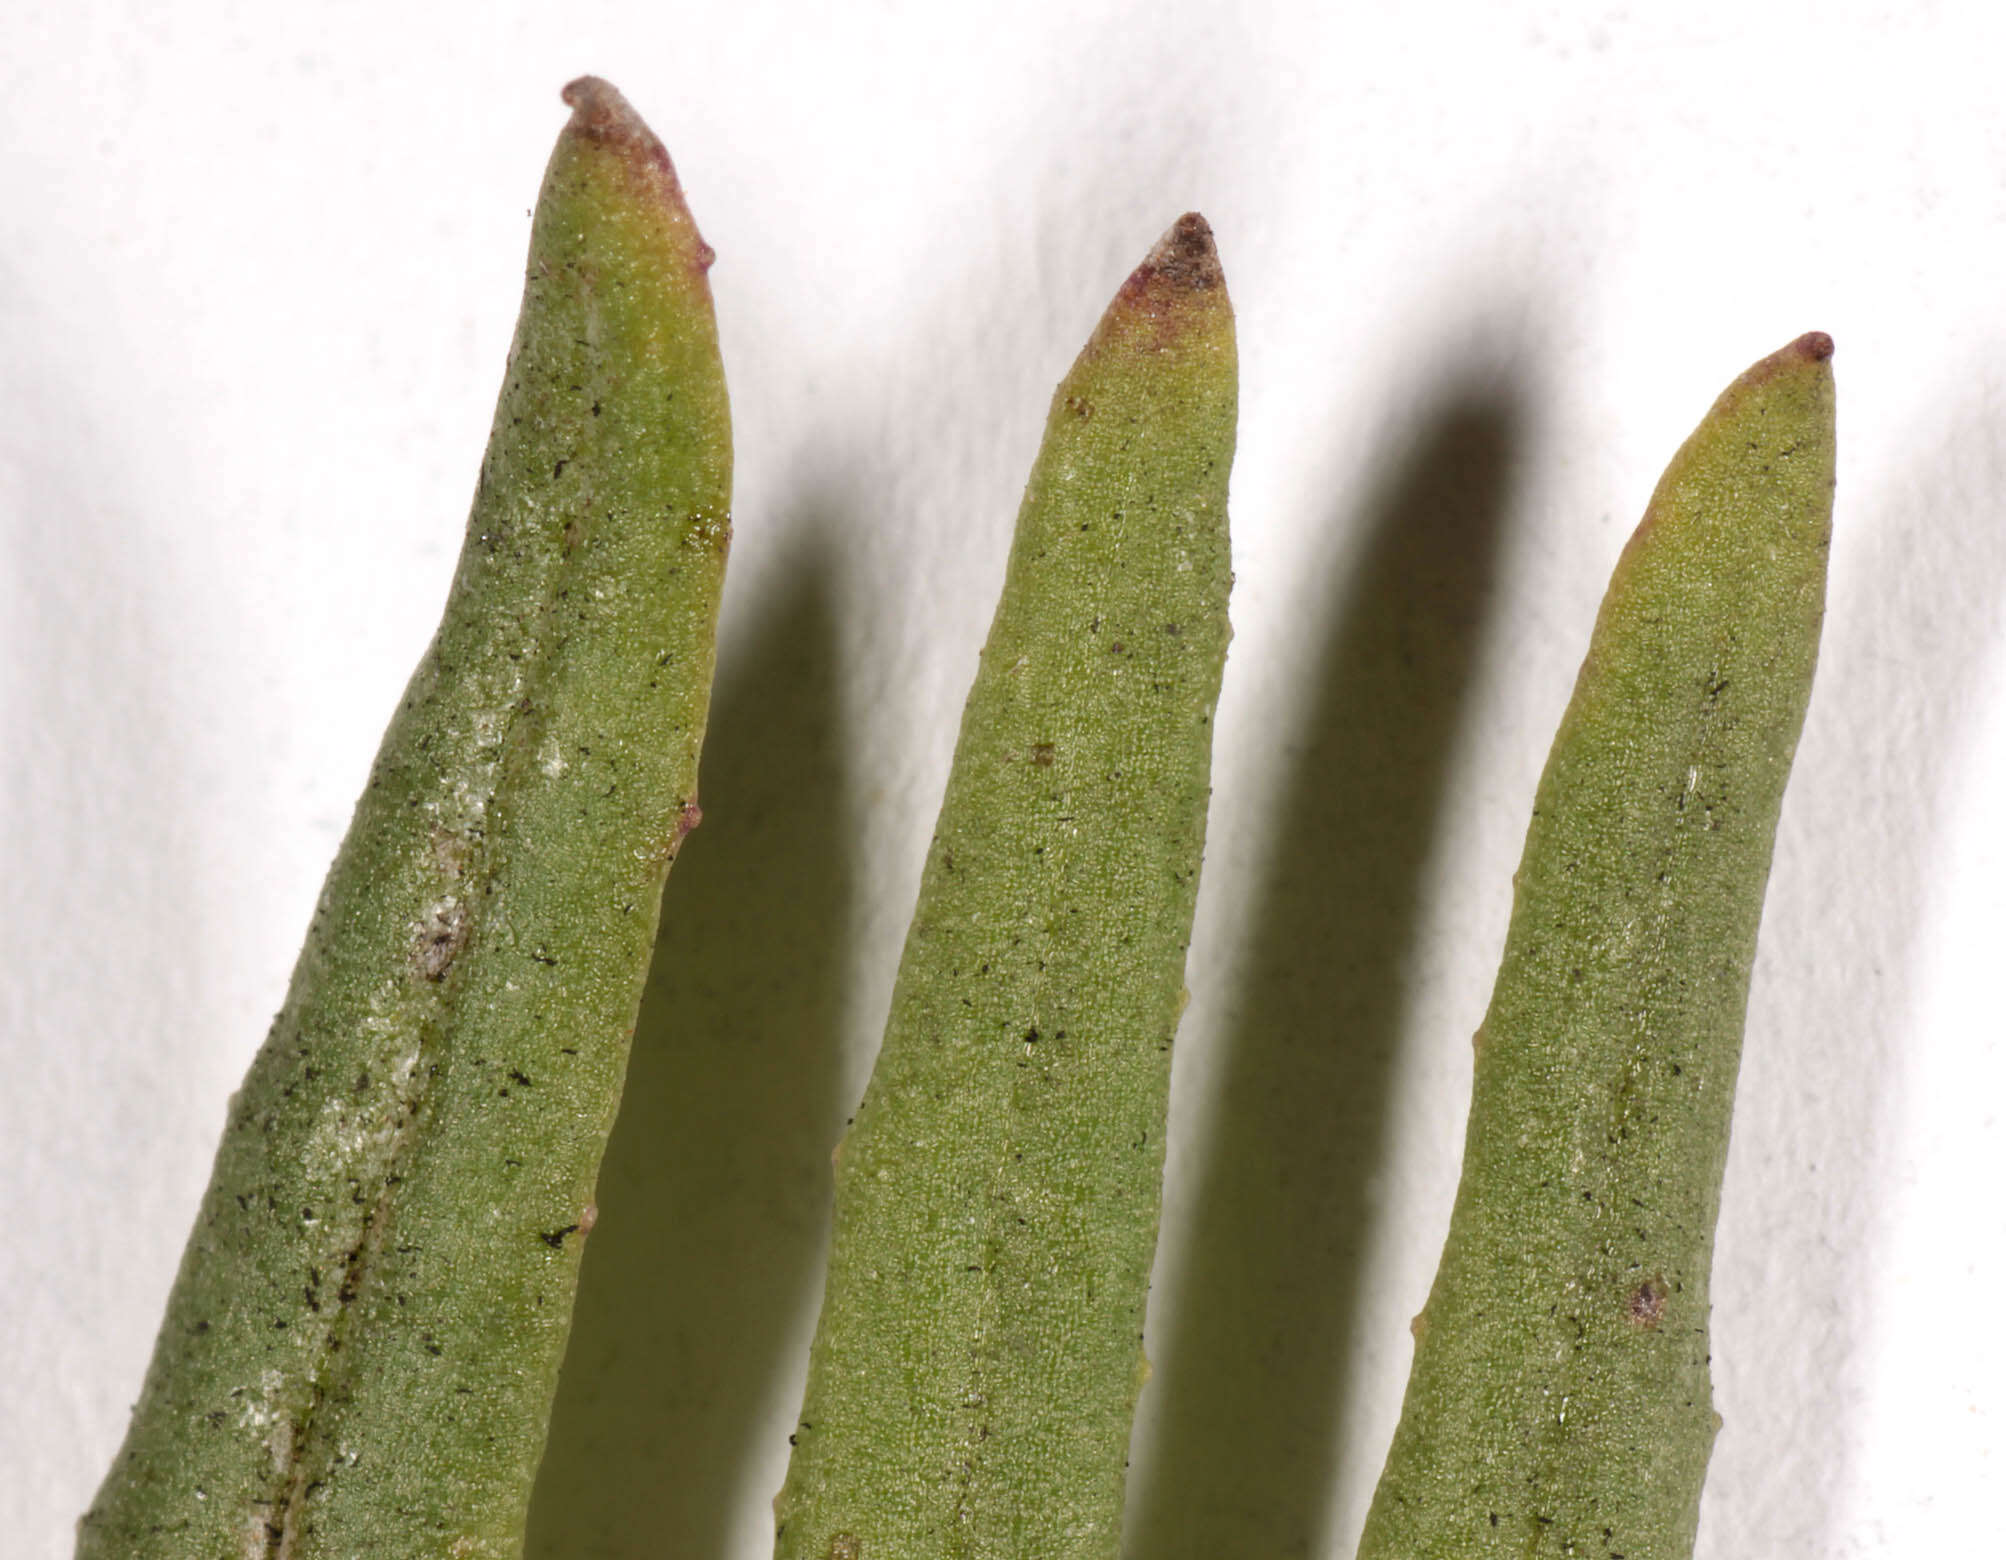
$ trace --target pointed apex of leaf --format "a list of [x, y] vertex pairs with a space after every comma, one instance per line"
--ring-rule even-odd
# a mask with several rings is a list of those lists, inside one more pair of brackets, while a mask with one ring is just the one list
[[1835, 351], [1833, 339], [1825, 332], [1813, 331], [1804, 334], [1748, 368], [1730, 388], [1731, 392], [1764, 384], [1779, 377], [1808, 370], [1829, 373], [1828, 363]]
[[560, 157], [567, 145], [578, 150], [589, 148], [618, 162], [630, 176], [629, 194], [658, 207], [690, 248], [689, 260], [700, 270], [707, 269], [716, 256], [696, 229], [673, 164], [664, 146], [619, 90], [601, 77], [581, 76], [564, 87], [561, 98], [574, 111], [559, 144]]
[[1174, 223], [1124, 283], [1109, 311], [1110, 316], [1127, 313], [1168, 322], [1199, 317], [1214, 303], [1225, 304], [1224, 277], [1210, 226], [1200, 214], [1187, 213]]
[[562, 89], [562, 100], [574, 110], [571, 130], [594, 139], [626, 148], [658, 164], [668, 165], [666, 150], [619, 90], [602, 78], [588, 75], [573, 80]]
[[1820, 409], [1809, 413], [1813, 419], [1829, 425], [1831, 417], [1833, 339], [1825, 332], [1813, 331], [1802, 335], [1745, 370], [1721, 396], [1715, 408], [1716, 416], [1752, 397], [1766, 402], [1780, 396], [1792, 400], [1807, 396], [1819, 404]]
[[[1835, 345], [1825, 332], [1809, 332], [1752, 365], [1730, 383], [1671, 460], [1618, 566], [1619, 583], [1650, 549], [1666, 545], [1693, 546], [1715, 554], [1708, 567], [1719, 571], [1731, 555], [1776, 572], [1775, 553], [1747, 554], [1744, 534], [1759, 531], [1773, 547], [1810, 548], [1821, 580], [1824, 548], [1829, 542], [1835, 467], [1835, 386], [1830, 361]], [[1687, 543], [1667, 543], [1667, 535], [1686, 535]]]
[[1161, 351], [1230, 339], [1232, 311], [1210, 225], [1197, 213], [1186, 213], [1173, 224], [1123, 284], [1104, 315], [1088, 352], [1121, 344], [1125, 350]]
[[1224, 278], [1209, 224], [1202, 215], [1192, 211], [1181, 216], [1161, 238], [1131, 277], [1128, 286], [1135, 289], [1159, 283], [1186, 291], [1203, 291], [1223, 287]]

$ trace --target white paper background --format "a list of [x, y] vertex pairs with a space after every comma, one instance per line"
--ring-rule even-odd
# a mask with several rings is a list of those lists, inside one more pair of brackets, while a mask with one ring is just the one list
[[[574, 73], [615, 79], [668, 143], [710, 243], [739, 445], [737, 519], [714, 750], [761, 812], [706, 779], [701, 893], [684, 912], [816, 963], [815, 996], [793, 1010], [747, 988], [745, 1031], [711, 1072], [756, 1141], [680, 1187], [715, 1204], [689, 1262], [725, 1301], [668, 1315], [660, 1347], [699, 1383], [676, 1405], [716, 1467], [663, 1473], [661, 1549], [763, 1555], [816, 1292], [826, 1148], [866, 1074], [919, 864], [1048, 394], [1123, 274], [1182, 209], [1212, 219], [1239, 316], [1244, 399], [1234, 486], [1237, 634], [1219, 720], [1211, 842], [1179, 1058], [1165, 1228], [1134, 1486], [1154, 1550], [1348, 1556], [1391, 1428], [1455, 1181], [1472, 1031], [1487, 997], [1532, 788], [1613, 558], [1669, 453], [1735, 372], [1807, 328], [1837, 338], [1842, 450], [1826, 655], [1782, 829], [1757, 975], [1716, 1270], [1716, 1391], [1725, 1420], [1703, 1509], [1703, 1557], [1985, 1554], [1996, 1545], [2006, 1282], [1997, 942], [2006, 918], [2006, 529], [2003, 27], [1989, 5], [1332, 5], [1021, 0], [1017, 5], [74, 4], [13, 17], [0, 91], [0, 868], [0, 1207], [0, 1549], [59, 1556], [121, 1434], [229, 1095], [263, 1033], [378, 735], [442, 601], [514, 316], [529, 207]], [[1223, 1275], [1192, 1234], [1252, 1194], [1248, 1122], [1272, 1126], [1298, 1184], [1246, 1210], [1302, 1253]], [[1197, 1326], [1281, 1362], [1300, 1390], [1204, 1427], [1175, 1395], [1206, 1369]]]

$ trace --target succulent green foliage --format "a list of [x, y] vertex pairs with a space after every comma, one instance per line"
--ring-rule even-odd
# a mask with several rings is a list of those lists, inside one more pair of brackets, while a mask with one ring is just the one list
[[1362, 1539], [1361, 1560], [1470, 1560], [1471, 1556], [1675, 1560], [1691, 1554], [1701, 1485], [1717, 1425], [1708, 1377], [1709, 1268], [1751, 966], [1781, 797], [1808, 700], [1822, 614], [1834, 467], [1831, 340], [1812, 333], [1758, 364], [1731, 386], [1673, 460], [1617, 568], [1534, 804], [1500, 976], [1478, 1040], [1463, 1176], [1438, 1277], [1414, 1329], [1418, 1344], [1404, 1412]]
[[664, 150], [613, 88], [588, 77], [565, 90], [574, 113], [553, 154], [534, 222], [523, 307], [453, 589], [437, 636], [410, 683], [323, 892], [285, 1004], [238, 1095], [126, 1442], [79, 1531], [82, 1557], [504, 1556], [516, 1553], [564, 1342], [600, 1154], [614, 1115], [668, 867], [696, 815], [696, 771], [713, 667], [714, 623], [729, 537], [730, 430], [702, 244]]
[[900, 1560], [923, 1556], [1113, 1556], [1132, 1412], [1144, 1374], [1141, 1329], [1158, 1219], [1167, 1084], [1203, 840], [1212, 719], [1228, 636], [1227, 481], [1235, 434], [1236, 366], [1232, 318], [1208, 227], [1185, 216], [1125, 284], [1058, 392], [1020, 516], [1001, 600], [970, 697], [874, 1075], [837, 1160], [834, 1248], [795, 1453], [776, 1510], [781, 1560]]

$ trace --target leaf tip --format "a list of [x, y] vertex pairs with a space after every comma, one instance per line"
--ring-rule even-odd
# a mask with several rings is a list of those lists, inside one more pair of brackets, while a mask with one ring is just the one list
[[597, 139], [647, 145], [659, 152], [660, 144], [621, 92], [608, 81], [594, 75], [584, 75], [573, 80], [562, 89], [562, 99], [573, 111], [572, 128]]
[[1831, 336], [1823, 331], [1811, 331], [1801, 335], [1779, 350], [1753, 364], [1737, 381], [1737, 386], [1744, 387], [1762, 384], [1792, 370], [1816, 370], [1827, 364], [1834, 354], [1835, 345]]
[[1130, 278], [1130, 286], [1141, 289], [1159, 282], [1179, 291], [1209, 291], [1223, 286], [1224, 277], [1210, 225], [1198, 212], [1186, 212], [1165, 232]]
[[1120, 342], [1125, 350], [1165, 350], [1181, 343], [1216, 343], [1219, 330], [1231, 331], [1232, 311], [1212, 230], [1204, 217], [1191, 211], [1174, 222], [1125, 280], [1107, 310], [1095, 339], [1104, 345]]
[[694, 241], [694, 260], [697, 271], [708, 270], [716, 255], [697, 233], [676, 172], [665, 146], [617, 88], [601, 77], [584, 74], [562, 88], [561, 98], [574, 111], [565, 135], [580, 138], [614, 155], [662, 202], [678, 225], [686, 225]]

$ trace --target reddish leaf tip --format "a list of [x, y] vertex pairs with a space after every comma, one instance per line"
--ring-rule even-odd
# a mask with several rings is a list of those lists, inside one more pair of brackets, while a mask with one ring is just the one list
[[1198, 319], [1230, 318], [1222, 269], [1208, 222], [1196, 212], [1183, 215], [1167, 230], [1120, 287], [1104, 319], [1104, 325], [1125, 320], [1124, 331], [1138, 320], [1150, 322], [1154, 346], [1163, 347], [1174, 336], [1182, 336]]
[[628, 138], [639, 136], [653, 138], [641, 119], [617, 88], [602, 78], [586, 75], [575, 79], [562, 89], [562, 100], [574, 110], [574, 122], [577, 128], [598, 136]]
[[1754, 364], [1741, 375], [1727, 393], [1767, 383], [1781, 373], [1801, 371], [1828, 362], [1835, 350], [1833, 339], [1824, 332], [1813, 331], [1806, 333]]
[[577, 78], [562, 88], [562, 100], [574, 110], [567, 132], [591, 141], [623, 158], [648, 188], [688, 223], [694, 241], [694, 262], [699, 270], [709, 269], [715, 254], [697, 235], [673, 164], [665, 147], [620, 91], [605, 79], [589, 75]]
[[1180, 288], [1196, 291], [1216, 288], [1223, 284], [1223, 273], [1215, 246], [1212, 230], [1204, 217], [1196, 212], [1189, 212], [1180, 217], [1155, 245], [1136, 272], [1136, 279], [1143, 281], [1158, 278]]

